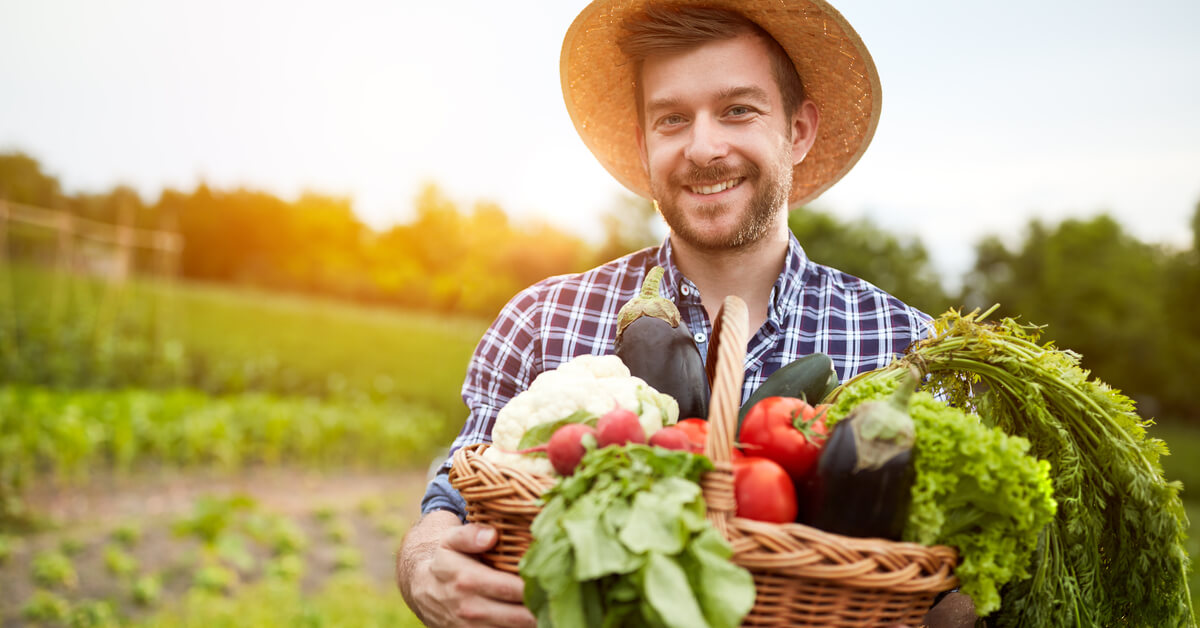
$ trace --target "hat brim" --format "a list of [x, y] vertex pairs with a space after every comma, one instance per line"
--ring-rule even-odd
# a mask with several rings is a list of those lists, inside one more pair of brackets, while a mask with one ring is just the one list
[[[655, 0], [655, 4], [717, 7], [737, 11], [769, 32], [790, 56], [802, 80], [806, 96], [816, 104], [820, 114], [817, 137], [806, 158], [794, 167], [789, 207], [808, 204], [845, 175], [860, 158], [874, 135], [880, 114], [881, 90], [875, 65], [858, 35], [836, 10], [821, 0]], [[616, 46], [625, 18], [644, 9], [647, 0], [597, 0], [586, 7], [574, 21], [564, 39], [560, 61], [560, 76], [565, 104], [580, 137], [603, 166], [624, 186], [641, 197], [651, 198], [650, 185], [637, 149], [637, 113], [635, 108], [633, 67]]]

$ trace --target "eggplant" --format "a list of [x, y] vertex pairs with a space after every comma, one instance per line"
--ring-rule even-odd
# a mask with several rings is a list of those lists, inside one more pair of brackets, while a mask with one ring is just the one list
[[648, 273], [642, 284], [640, 294], [629, 301], [619, 310], [615, 351], [633, 375], [642, 379], [657, 391], [671, 396], [678, 402], [680, 419], [695, 417], [706, 419], [708, 415], [709, 385], [702, 357], [688, 328], [674, 303], [658, 294], [664, 269], [656, 265]]
[[913, 451], [915, 428], [908, 410], [908, 404], [918, 379], [911, 371], [889, 399], [862, 403], [835, 426], [818, 460], [815, 487], [816, 506], [810, 514], [814, 526], [826, 531], [847, 536], [899, 540], [906, 525], [914, 478]]

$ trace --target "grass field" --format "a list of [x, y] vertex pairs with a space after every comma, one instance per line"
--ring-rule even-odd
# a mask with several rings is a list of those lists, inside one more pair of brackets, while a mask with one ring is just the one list
[[135, 281], [118, 284], [31, 268], [0, 267], [0, 381], [67, 387], [189, 387], [215, 394], [254, 391], [325, 397], [363, 396], [427, 404], [446, 416], [447, 422], [458, 423], [464, 411], [458, 393], [469, 358], [488, 321], [352, 305], [340, 302], [202, 284]]
[[250, 375], [244, 385], [251, 389], [273, 389], [289, 393], [288, 381], [324, 383], [324, 392], [334, 395], [358, 393], [429, 403], [459, 424], [464, 411], [459, 392], [469, 357], [488, 323], [484, 321], [351, 305], [333, 301], [265, 294], [260, 292], [187, 284], [176, 289], [176, 307], [187, 314], [179, 317], [179, 339], [198, 356], [218, 356], [227, 363], [244, 364], [246, 372], [279, 379], [278, 383], [255, 384]]

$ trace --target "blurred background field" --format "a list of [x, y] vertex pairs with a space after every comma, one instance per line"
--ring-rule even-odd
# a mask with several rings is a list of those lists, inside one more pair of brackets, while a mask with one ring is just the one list
[[[417, 625], [392, 585], [392, 555], [415, 516], [430, 463], [438, 459], [460, 426], [464, 412], [458, 392], [470, 354], [489, 321], [516, 290], [552, 274], [574, 272], [658, 241], [655, 214], [647, 203], [626, 199], [614, 205], [599, 245], [588, 243], [543, 224], [513, 222], [494, 204], [462, 209], [431, 184], [415, 199], [415, 219], [382, 232], [358, 222], [349, 201], [311, 195], [289, 202], [255, 190], [166, 190], [152, 203], [119, 186], [99, 194], [69, 194], [25, 154], [0, 155], [0, 583], [0, 626], [330, 626]], [[1107, 214], [1050, 224], [1032, 220], [1019, 238], [994, 236], [978, 241], [972, 271], [952, 281], [935, 272], [920, 236], [895, 234], [868, 220], [846, 221], [816, 210], [798, 209], [790, 225], [812, 258], [864, 277], [930, 313], [1001, 303], [1001, 313], [1045, 325], [1045, 339], [1079, 352], [1095, 375], [1132, 396], [1174, 453], [1163, 460], [1169, 478], [1182, 481], [1189, 517], [1200, 517], [1200, 426], [1200, 405], [1194, 394], [1200, 354], [1200, 252], [1136, 239]], [[129, 232], [177, 237], [179, 246], [138, 247]], [[1200, 206], [1186, 229], [1200, 235]]]

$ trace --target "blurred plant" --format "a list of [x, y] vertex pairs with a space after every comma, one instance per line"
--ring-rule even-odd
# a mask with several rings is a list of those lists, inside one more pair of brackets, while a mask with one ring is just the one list
[[62, 553], [67, 556], [74, 557], [78, 555], [84, 548], [83, 542], [76, 538], [68, 536], [60, 540], [59, 548]]
[[70, 558], [59, 551], [42, 552], [34, 557], [32, 564], [32, 576], [35, 583], [43, 587], [61, 589], [75, 589], [78, 585], [78, 575]]
[[173, 529], [178, 536], [192, 536], [197, 538], [210, 550], [215, 551], [218, 541], [231, 527], [239, 515], [249, 511], [256, 507], [256, 502], [247, 495], [234, 495], [224, 498], [205, 496], [200, 498], [194, 503], [191, 515], [175, 522]]
[[218, 537], [215, 547], [215, 553], [217, 557], [227, 564], [237, 568], [243, 572], [248, 572], [254, 567], [255, 561], [254, 557], [250, 552], [243, 536], [239, 534], [227, 531]]
[[281, 555], [267, 563], [265, 573], [268, 578], [274, 578], [286, 581], [293, 582], [298, 581], [304, 572], [305, 566], [304, 559], [298, 555], [289, 553]]
[[192, 585], [193, 590], [209, 593], [222, 594], [230, 592], [240, 582], [237, 573], [231, 569], [222, 565], [210, 563], [202, 566], [195, 573]]
[[66, 599], [52, 592], [44, 590], [37, 590], [22, 608], [22, 616], [26, 619], [33, 622], [62, 622], [66, 620], [71, 607]]
[[312, 512], [317, 521], [323, 524], [327, 524], [333, 520], [336, 516], [337, 512], [332, 506], [324, 505], [317, 508]]
[[335, 570], [340, 571], [356, 570], [362, 566], [362, 556], [357, 548], [346, 546], [340, 546], [335, 549], [333, 566]]
[[329, 539], [334, 542], [339, 544], [347, 542], [354, 537], [354, 528], [350, 522], [341, 518], [335, 518], [327, 521], [325, 527], [325, 531]]
[[108, 571], [115, 576], [123, 578], [134, 574], [138, 568], [138, 562], [136, 558], [127, 552], [118, 547], [109, 546], [105, 548], [104, 555], [104, 563]]
[[17, 542], [16, 538], [4, 534], [0, 534], [0, 565], [6, 563], [15, 550]]
[[278, 556], [294, 555], [304, 551], [308, 546], [308, 538], [297, 522], [281, 517], [277, 522], [270, 536], [269, 545], [272, 552]]
[[88, 600], [76, 604], [70, 611], [66, 621], [67, 628], [116, 628], [121, 625], [112, 603], [105, 600]]
[[113, 530], [111, 537], [114, 541], [126, 548], [132, 548], [140, 542], [142, 535], [142, 528], [138, 525], [134, 523], [125, 523]]
[[162, 593], [162, 578], [157, 575], [148, 574], [138, 577], [134, 582], [131, 591], [131, 598], [138, 606], [149, 607], [156, 605], [159, 601]]
[[376, 519], [375, 524], [378, 531], [383, 534], [394, 539], [398, 539], [402, 537], [407, 527], [406, 522], [393, 516], [383, 516]]
[[371, 496], [360, 501], [358, 505], [358, 511], [362, 514], [368, 516], [374, 515], [382, 511], [384, 507], [384, 503], [383, 499], [377, 496]]

